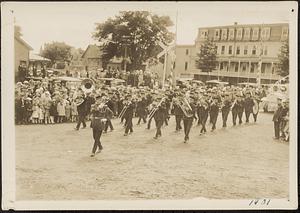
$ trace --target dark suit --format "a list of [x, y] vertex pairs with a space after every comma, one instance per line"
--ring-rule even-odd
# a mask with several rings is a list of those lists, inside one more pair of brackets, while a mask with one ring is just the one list
[[215, 130], [216, 129], [216, 125], [217, 119], [219, 112], [219, 108], [218, 104], [212, 103], [210, 106], [210, 117], [212, 124], [212, 130]]
[[254, 103], [253, 99], [248, 97], [249, 98], [245, 98], [244, 102], [244, 106], [246, 119], [246, 123], [250, 122], [249, 121], [250, 114], [253, 113], [253, 109]]
[[141, 120], [143, 120], [144, 123], [146, 123], [146, 115], [147, 117], [146, 108], [146, 99], [143, 98], [143, 99], [137, 102], [136, 113], [137, 111], [137, 117], [139, 118], [138, 123], [139, 125]]
[[175, 104], [174, 105], [174, 112], [176, 123], [176, 131], [180, 130], [182, 129], [181, 124], [182, 119], [183, 117], [183, 113], [179, 105]]
[[184, 140], [186, 141], [189, 140], [189, 135], [191, 128], [193, 124], [193, 121], [195, 117], [196, 107], [194, 104], [190, 103], [190, 105], [192, 109], [192, 110], [189, 109], [187, 113], [189, 113], [189, 116], [188, 116], [184, 114], [183, 118], [183, 122], [184, 128], [185, 136]]
[[126, 121], [125, 122], [125, 133], [126, 135], [129, 131], [132, 132], [133, 132], [133, 127], [132, 129], [133, 125], [132, 122], [135, 106], [135, 104], [134, 103], [130, 103], [124, 114], [124, 117]]
[[209, 108], [207, 103], [207, 106], [201, 106], [202, 110], [201, 108], [201, 127], [202, 125], [200, 132], [201, 133], [205, 133], [206, 131], [206, 123], [208, 118]]
[[282, 121], [282, 117], [283, 107], [280, 105], [276, 110], [274, 113], [272, 121], [274, 122], [274, 126], [275, 138], [278, 139], [279, 139], [280, 135], [280, 125]]
[[166, 107], [165, 103], [162, 103], [158, 108], [154, 114], [153, 118], [154, 118], [157, 130], [156, 133], [155, 137], [161, 136], [162, 135], [161, 130], [161, 126], [162, 128], [163, 123], [165, 120], [165, 113]]
[[229, 111], [230, 113], [231, 102], [229, 100], [225, 100], [223, 104], [224, 104], [224, 105], [221, 110], [222, 114], [223, 127], [226, 127], [227, 126], [227, 122]]
[[104, 129], [106, 124], [105, 123], [103, 120], [103, 119], [107, 118], [109, 113], [108, 108], [100, 108], [102, 109], [97, 108], [97, 104], [92, 107], [91, 114], [92, 112], [91, 127], [93, 129], [93, 133], [94, 143], [92, 150], [92, 152], [94, 155], [97, 149], [102, 150], [103, 148], [100, 141], [100, 138]]
[[84, 129], [86, 126], [85, 120], [86, 114], [86, 99], [84, 99], [84, 100], [81, 104], [77, 106], [78, 115], [78, 119], [76, 127], [77, 131], [80, 127], [81, 123], [82, 123]]
[[244, 109], [244, 102], [242, 100], [238, 101], [238, 99], [234, 105], [233, 104], [232, 111], [232, 115], [233, 125], [236, 125], [236, 120], [238, 116], [239, 118], [239, 124], [243, 123], [242, 122], [242, 117]]

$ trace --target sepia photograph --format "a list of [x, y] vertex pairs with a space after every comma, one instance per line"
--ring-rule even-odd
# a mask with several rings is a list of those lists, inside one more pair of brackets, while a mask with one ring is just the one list
[[298, 6], [296, 2], [111, 2], [1, 2], [1, 35], [2, 143], [2, 208], [19, 210], [105, 209], [297, 209], [297, 30]]

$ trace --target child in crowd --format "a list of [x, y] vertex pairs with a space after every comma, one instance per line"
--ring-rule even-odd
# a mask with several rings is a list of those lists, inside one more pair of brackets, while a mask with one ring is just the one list
[[62, 98], [61, 97], [57, 105], [58, 119], [58, 123], [62, 123], [64, 120], [66, 115], [65, 108], [66, 104], [64, 99]]
[[39, 109], [40, 111], [37, 99], [36, 98], [33, 100], [32, 115], [32, 122], [33, 124], [37, 124], [38, 123], [39, 115]]
[[54, 121], [54, 118], [57, 114], [57, 107], [55, 99], [54, 101], [53, 99], [50, 103], [49, 113], [50, 117], [50, 123], [52, 124], [56, 123]]
[[25, 123], [27, 124], [31, 122], [31, 116], [33, 111], [32, 108], [32, 102], [31, 98], [27, 98], [26, 100], [25, 98]]
[[66, 122], [69, 122], [71, 117], [71, 106], [69, 101], [67, 100], [64, 102], [66, 103], [65, 110], [65, 114]]
[[77, 106], [74, 100], [72, 100], [71, 103], [71, 120], [72, 122], [76, 122], [77, 120], [78, 113], [77, 110]]
[[40, 102], [39, 107], [39, 124], [43, 124], [44, 122], [44, 116], [45, 112], [43, 104]]

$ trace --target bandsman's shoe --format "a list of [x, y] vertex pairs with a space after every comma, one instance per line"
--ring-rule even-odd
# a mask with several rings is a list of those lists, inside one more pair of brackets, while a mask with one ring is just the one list
[[128, 133], [125, 133], [124, 136], [128, 136]]
[[158, 139], [158, 137], [156, 136], [154, 137], [152, 138], [154, 139]]
[[90, 156], [90, 157], [94, 157], [95, 155], [93, 152]]
[[78, 131], [79, 129], [78, 128], [74, 128], [74, 130]]

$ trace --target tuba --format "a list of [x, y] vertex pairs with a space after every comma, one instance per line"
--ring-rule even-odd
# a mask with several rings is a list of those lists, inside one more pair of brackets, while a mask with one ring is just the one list
[[192, 109], [187, 99], [185, 98], [181, 98], [179, 101], [179, 106], [183, 112], [185, 116], [189, 118], [194, 116], [192, 112]]
[[87, 93], [91, 93], [94, 89], [94, 81], [91, 79], [87, 78], [87, 79], [82, 80], [81, 85], [81, 87], [80, 87], [85, 94]]

